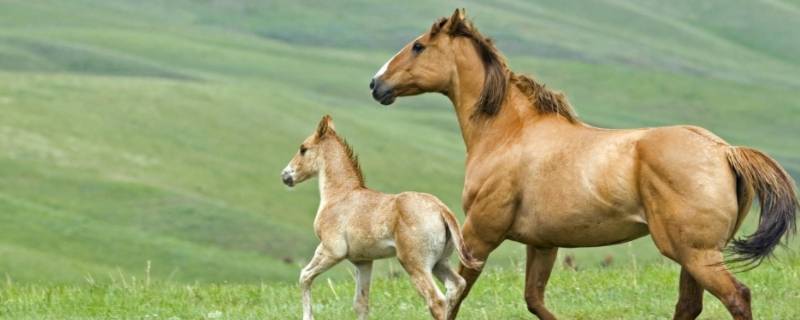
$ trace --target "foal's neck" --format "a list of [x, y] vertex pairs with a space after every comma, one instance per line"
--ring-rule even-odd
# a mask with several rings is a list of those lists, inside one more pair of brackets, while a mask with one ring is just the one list
[[359, 189], [364, 187], [363, 179], [360, 170], [357, 165], [348, 153], [343, 143], [336, 138], [326, 142], [327, 145], [322, 155], [323, 159], [320, 169], [319, 176], [319, 186], [321, 200], [326, 201], [344, 195], [354, 190]]

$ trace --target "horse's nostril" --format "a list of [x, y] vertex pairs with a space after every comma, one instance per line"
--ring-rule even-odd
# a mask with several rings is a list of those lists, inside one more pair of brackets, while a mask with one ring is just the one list
[[281, 176], [282, 182], [288, 186], [290, 186], [290, 187], [294, 185], [293, 177], [288, 173], [287, 172], [283, 172]]
[[374, 89], [375, 85], [375, 79], [373, 79], [375, 78], [371, 79], [369, 86], [369, 87], [371, 90]]

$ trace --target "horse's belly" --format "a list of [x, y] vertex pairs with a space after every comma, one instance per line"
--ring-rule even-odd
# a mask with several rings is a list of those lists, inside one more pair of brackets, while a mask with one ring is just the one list
[[395, 241], [392, 239], [377, 239], [370, 241], [360, 241], [362, 242], [350, 241], [348, 244], [348, 260], [355, 261], [368, 261], [396, 256], [396, 250]]
[[641, 214], [635, 213], [584, 213], [580, 214], [572, 214], [550, 215], [546, 217], [533, 217], [523, 214], [518, 217], [507, 235], [508, 239], [527, 244], [545, 247], [586, 247], [603, 246], [630, 241], [648, 234], [648, 227]]

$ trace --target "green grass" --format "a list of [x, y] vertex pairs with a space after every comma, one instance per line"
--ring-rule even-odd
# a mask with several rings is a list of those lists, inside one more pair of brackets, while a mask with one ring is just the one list
[[[68, 286], [85, 282], [86, 275], [128, 274], [141, 279], [148, 260], [155, 266], [149, 277], [168, 288], [197, 283], [201, 289], [214, 283], [249, 284], [293, 281], [316, 245], [312, 224], [319, 198], [313, 181], [288, 191], [277, 175], [323, 114], [332, 114], [339, 129], [359, 153], [369, 186], [389, 193], [410, 190], [433, 193], [459, 212], [465, 150], [448, 100], [432, 95], [401, 99], [391, 108], [378, 107], [367, 92], [368, 79], [393, 52], [457, 6], [464, 6], [484, 33], [493, 37], [516, 71], [532, 73], [551, 87], [566, 91], [582, 118], [591, 124], [618, 128], [687, 123], [707, 127], [734, 144], [752, 146], [772, 154], [796, 177], [800, 177], [800, 99], [800, 63], [797, 2], [747, 2], [643, 1], [582, 2], [470, 1], [455, 3], [412, 2], [383, 4], [366, 1], [308, 2], [286, 1], [8, 1], [0, 1], [0, 272], [21, 285], [32, 283], [41, 291], [51, 284]], [[635, 256], [642, 265], [662, 260], [647, 237], [630, 245], [569, 250], [586, 269], [594, 269], [609, 254], [622, 263]], [[524, 255], [518, 244], [507, 243], [492, 257], [495, 264], [508, 266]], [[337, 283], [347, 278], [347, 269], [341, 266], [330, 273]], [[753, 230], [751, 215], [742, 233]]]
[[[300, 290], [295, 284], [177, 284], [113, 273], [88, 277], [83, 285], [62, 285], [18, 284], [8, 281], [0, 286], [0, 318], [17, 319], [293, 319], [301, 316]], [[675, 264], [663, 261], [644, 265], [629, 264], [613, 266], [609, 269], [594, 269], [574, 271], [557, 267], [550, 281], [547, 293], [547, 306], [556, 314], [567, 319], [662, 319], [671, 317], [677, 297], [678, 268]], [[796, 289], [800, 281], [800, 259], [795, 256], [789, 260], [768, 264], [756, 270], [738, 275], [752, 290], [754, 317], [760, 319], [793, 319], [799, 315], [800, 294]], [[522, 297], [523, 275], [521, 266], [514, 264], [502, 269], [491, 267], [482, 276], [463, 306], [460, 319], [530, 319]], [[430, 319], [423, 301], [414, 291], [407, 276], [399, 272], [396, 277], [375, 278], [371, 288], [371, 319]], [[317, 319], [346, 319], [355, 317], [351, 307], [354, 284], [352, 279], [318, 280], [312, 290], [315, 312]], [[707, 292], [701, 319], [721, 319], [729, 317], [722, 304]]]

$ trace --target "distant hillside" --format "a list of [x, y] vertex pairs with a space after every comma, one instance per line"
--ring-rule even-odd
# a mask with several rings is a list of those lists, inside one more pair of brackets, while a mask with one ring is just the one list
[[[434, 193], [459, 213], [465, 151], [449, 101], [435, 95], [407, 98], [386, 109], [371, 100], [367, 87], [370, 76], [395, 51], [457, 5], [466, 8], [484, 34], [494, 37], [516, 71], [534, 74], [551, 87], [566, 91], [582, 118], [596, 126], [633, 127], [685, 123], [706, 126], [733, 144], [754, 146], [773, 155], [800, 179], [800, 57], [800, 4], [796, 1], [681, 1], [543, 2], [509, 1], [430, 4], [422, 1], [376, 4], [370, 1], [305, 2], [301, 1], [0, 1], [0, 272], [19, 282], [83, 282], [88, 275], [101, 280], [115, 273], [142, 275], [149, 260], [156, 278], [181, 282], [208, 281], [250, 282], [294, 279], [316, 244], [311, 225], [318, 202], [316, 181], [288, 190], [277, 175], [323, 114], [329, 114], [360, 155], [369, 186], [388, 192], [415, 190]], [[645, 238], [631, 245], [574, 251], [580, 264], [594, 266], [604, 254], [650, 260], [659, 256]], [[508, 244], [491, 260], [500, 265], [523, 256], [517, 246]]]

